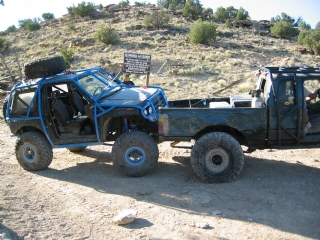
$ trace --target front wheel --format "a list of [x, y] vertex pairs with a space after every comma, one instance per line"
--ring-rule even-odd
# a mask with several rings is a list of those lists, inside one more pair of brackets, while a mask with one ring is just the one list
[[7, 123], [7, 110], [8, 100], [9, 96], [7, 96], [4, 101], [3, 106], [3, 117], [6, 123]]
[[210, 133], [203, 136], [196, 142], [192, 150], [191, 155], [191, 163], [194, 171], [203, 181], [213, 183], [223, 182], [227, 182], [232, 180], [238, 176], [242, 169], [244, 164], [244, 157], [242, 149], [240, 145], [236, 139], [229, 135], [225, 133], [219, 132], [213, 132], [215, 133]]
[[147, 134], [143, 132], [137, 131], [131, 131], [123, 134], [116, 140], [112, 149], [112, 155], [113, 163], [116, 168], [119, 172], [123, 173], [128, 176], [133, 177], [139, 177], [143, 176], [152, 170], [156, 165], [158, 161], [159, 154], [158, 147], [155, 141]]
[[53, 156], [52, 147], [44, 136], [44, 135], [39, 132], [33, 131], [29, 131], [31, 132], [26, 132], [20, 135], [17, 139], [15, 147], [15, 152], [17, 160], [23, 169], [28, 170], [36, 171], [46, 169], [51, 164]]

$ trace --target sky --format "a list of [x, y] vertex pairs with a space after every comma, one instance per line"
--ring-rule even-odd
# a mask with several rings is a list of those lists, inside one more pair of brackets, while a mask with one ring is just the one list
[[[302, 17], [304, 21], [311, 25], [313, 29], [320, 20], [320, 0], [225, 0], [221, 1], [215, 0], [200, 0], [200, 3], [206, 8], [211, 7], [215, 13], [217, 8], [221, 6], [224, 7], [232, 6], [238, 9], [242, 7], [249, 12], [251, 19], [256, 20], [269, 20], [273, 17], [279, 15], [283, 12], [294, 18]], [[116, 4], [120, 2], [119, 0], [41, 0], [4, 0], [4, 6], [0, 5], [0, 31], [6, 30], [9, 26], [14, 25], [18, 28], [18, 20], [21, 20], [30, 18], [32, 19], [36, 17], [40, 19], [43, 13], [53, 13], [56, 18], [58, 18], [67, 13], [67, 7], [74, 5], [76, 6], [83, 1], [87, 2], [91, 2], [95, 4], [101, 4], [105, 6], [109, 4]], [[144, 2], [144, 0], [130, 0], [130, 4], [134, 4], [135, 1], [140, 2]], [[146, 2], [156, 4], [158, 0], [146, 0]]]

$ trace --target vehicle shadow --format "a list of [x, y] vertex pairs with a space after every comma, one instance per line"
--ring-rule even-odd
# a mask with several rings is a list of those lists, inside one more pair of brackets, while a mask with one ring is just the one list
[[267, 159], [262, 159], [246, 156], [244, 169], [238, 178], [231, 182], [220, 184], [210, 184], [202, 182], [193, 172], [190, 162], [190, 157], [178, 156], [171, 156], [171, 159], [160, 160], [155, 169], [147, 175], [141, 178], [130, 178], [117, 173], [111, 162], [111, 154], [87, 149], [82, 154], [95, 160], [90, 162], [79, 162], [74, 166], [58, 170], [53, 168], [35, 173], [44, 177], [70, 182], [89, 187], [99, 192], [130, 197], [139, 201], [143, 201], [192, 214], [214, 216], [213, 212], [217, 210], [221, 211], [221, 215], [216, 217], [224, 218], [246, 222], [253, 222], [291, 233], [311, 238], [320, 238], [319, 224], [320, 194], [320, 169], [309, 167], [305, 165]]
[[17, 233], [0, 223], [0, 239], [4, 239], [19, 240], [24, 238], [20, 236]]

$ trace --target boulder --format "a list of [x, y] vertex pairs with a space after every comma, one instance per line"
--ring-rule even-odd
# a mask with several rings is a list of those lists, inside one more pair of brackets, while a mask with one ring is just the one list
[[69, 48], [76, 47], [83, 47], [87, 46], [87, 43], [85, 42], [80, 38], [76, 39], [74, 39], [70, 41], [69, 46]]
[[159, 36], [159, 35], [155, 37], [155, 41], [159, 43], [160, 43], [165, 40], [168, 40], [163, 36]]
[[115, 217], [114, 217], [113, 221], [115, 224], [122, 225], [132, 223], [135, 219], [137, 215], [137, 211], [136, 211], [132, 209], [128, 209], [121, 212]]
[[234, 21], [233, 22], [233, 26], [237, 28], [242, 27], [247, 27], [245, 28], [252, 26], [253, 24], [254, 23], [250, 20], [236, 20]]
[[119, 8], [121, 7], [117, 4], [110, 4], [106, 6], [105, 9], [106, 11], [113, 12]]

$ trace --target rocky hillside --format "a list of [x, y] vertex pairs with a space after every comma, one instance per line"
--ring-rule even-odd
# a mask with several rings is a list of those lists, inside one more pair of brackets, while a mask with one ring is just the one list
[[[234, 93], [245, 92], [254, 87], [255, 80], [253, 72], [260, 66], [318, 66], [320, 57], [312, 55], [297, 45], [297, 36], [287, 39], [275, 39], [270, 34], [270, 23], [266, 21], [253, 21], [235, 22], [233, 28], [226, 28], [223, 22], [216, 22], [218, 34], [217, 40], [209, 45], [191, 45], [188, 39], [189, 29], [193, 21], [184, 17], [180, 13], [168, 12], [171, 16], [170, 25], [161, 30], [154, 30], [143, 25], [143, 19], [157, 9], [150, 7], [142, 7], [114, 8], [106, 7], [101, 11], [96, 13], [94, 17], [79, 18], [70, 14], [64, 16], [60, 18], [41, 23], [41, 29], [33, 32], [29, 32], [21, 29], [5, 36], [12, 44], [6, 55], [6, 61], [18, 81], [19, 77], [18, 65], [38, 59], [58, 55], [63, 48], [72, 48], [74, 53], [71, 65], [72, 69], [88, 68], [99, 65], [113, 72], [117, 73], [121, 71], [124, 53], [129, 52], [148, 54], [152, 54], [152, 74], [149, 82], [154, 85], [162, 85], [170, 99], [197, 97], [201, 98], [213, 93], [236, 81], [242, 82], [238, 86], [225, 91], [219, 95], [229, 95]], [[117, 44], [110, 46], [95, 42], [95, 32], [101, 27], [109, 24], [115, 28], [121, 41]], [[9, 75], [2, 62], [0, 66], [1, 82], [9, 81]], [[144, 76], [133, 75], [133, 81], [138, 85], [145, 83]], [[5, 88], [5, 84], [1, 85]]]

